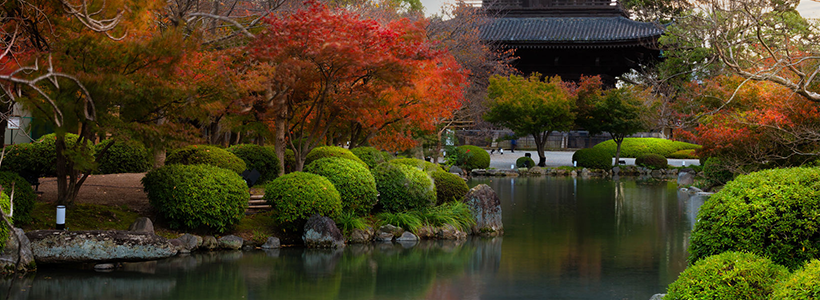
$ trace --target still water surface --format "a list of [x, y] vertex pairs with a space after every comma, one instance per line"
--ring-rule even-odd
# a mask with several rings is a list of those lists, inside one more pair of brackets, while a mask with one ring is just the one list
[[532, 299], [648, 299], [655, 293], [662, 293], [686, 266], [686, 247], [697, 209], [704, 200], [677, 192], [674, 182], [644, 183], [633, 180], [619, 180], [541, 177], [537, 178], [491, 178], [470, 180], [471, 187], [481, 183], [490, 185], [501, 197], [506, 235], [502, 238], [486, 239], [475, 238], [464, 241], [428, 241], [406, 245], [379, 244], [369, 245], [352, 245], [342, 250], [310, 250], [293, 248], [265, 251], [204, 253], [139, 264], [129, 264], [123, 269], [108, 273], [72, 270], [42, 269], [30, 278], [0, 281], [0, 295], [13, 299]]

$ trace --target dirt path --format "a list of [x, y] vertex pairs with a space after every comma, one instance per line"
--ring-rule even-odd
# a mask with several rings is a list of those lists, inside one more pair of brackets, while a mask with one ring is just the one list
[[[133, 210], [140, 213], [145, 213], [150, 210], [150, 206], [142, 185], [139, 181], [144, 177], [145, 173], [126, 173], [124, 174], [92, 175], [91, 174], [80, 189], [77, 199], [77, 203], [86, 203], [116, 206], [120, 206], [124, 205]], [[40, 178], [39, 191], [43, 193], [39, 196], [39, 201], [50, 202], [55, 202], [57, 198], [57, 182], [55, 177]]]

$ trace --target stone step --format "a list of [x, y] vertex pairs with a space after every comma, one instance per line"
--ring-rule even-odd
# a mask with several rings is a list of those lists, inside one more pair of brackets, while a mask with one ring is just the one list
[[267, 200], [249, 200], [249, 204], [252, 205], [267, 204]]

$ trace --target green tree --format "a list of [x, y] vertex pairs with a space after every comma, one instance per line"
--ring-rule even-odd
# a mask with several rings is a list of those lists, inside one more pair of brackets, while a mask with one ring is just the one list
[[544, 150], [547, 138], [552, 131], [562, 131], [571, 129], [575, 119], [575, 100], [563, 85], [559, 77], [554, 77], [541, 81], [541, 74], [536, 72], [526, 78], [521, 76], [513, 75], [506, 77], [496, 75], [491, 77], [488, 92], [489, 101], [488, 110], [484, 115], [485, 120], [494, 124], [511, 129], [519, 136], [532, 135], [534, 139], [539, 157], [539, 166], [545, 166], [546, 160]]
[[584, 97], [584, 107], [579, 111], [578, 124], [588, 131], [591, 134], [600, 134], [604, 132], [608, 133], [616, 144], [615, 163], [620, 159], [621, 145], [625, 137], [643, 130], [646, 126], [642, 117], [644, 113], [644, 100], [649, 98], [649, 94], [645, 92], [632, 87], [624, 87], [605, 91], [600, 94], [591, 94]]

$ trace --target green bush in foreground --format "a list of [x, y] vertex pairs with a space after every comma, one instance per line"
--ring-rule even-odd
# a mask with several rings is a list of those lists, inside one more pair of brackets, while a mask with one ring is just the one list
[[813, 259], [801, 269], [797, 270], [787, 278], [775, 286], [771, 299], [786, 299], [801, 300], [820, 299], [820, 260]]
[[372, 147], [358, 147], [349, 150], [360, 159], [366, 163], [370, 169], [374, 168], [379, 164], [391, 160], [392, 156], [388, 153], [377, 149]]
[[477, 169], [485, 169], [489, 167], [490, 163], [490, 156], [488, 152], [482, 148], [477, 146], [469, 145], [465, 145], [457, 147], [463, 150], [466, 157], [464, 168], [468, 170]]
[[414, 167], [423, 171], [431, 175], [434, 172], [443, 171], [443, 169], [438, 165], [430, 162], [415, 158], [399, 158], [388, 161], [391, 163], [395, 163], [402, 164], [409, 166]]
[[535, 164], [534, 160], [529, 157], [523, 156], [525, 157], [521, 157], [516, 160], [516, 167], [521, 168], [531, 168], [536, 165]]
[[153, 158], [148, 149], [140, 143], [132, 141], [126, 142], [114, 141], [109, 139], [101, 142], [95, 146], [95, 152], [99, 153], [110, 144], [113, 143], [106, 152], [99, 155], [97, 159], [98, 165], [98, 173], [103, 174], [134, 173], [139, 173], [148, 171], [152, 166]]
[[304, 166], [308, 165], [314, 161], [322, 158], [331, 157], [339, 157], [352, 160], [356, 162], [361, 164], [367, 168], [369, 168], [367, 164], [356, 156], [349, 150], [341, 147], [333, 146], [321, 146], [313, 149], [308, 153], [305, 159]]
[[726, 252], [721, 254], [708, 257], [689, 267], [681, 273], [676, 281], [669, 285], [668, 292], [664, 299], [669, 300], [710, 299], [725, 299], [729, 300], [742, 299], [769, 299], [776, 284], [788, 275], [788, 269], [774, 263], [770, 260], [750, 253], [736, 252]]
[[6, 153], [0, 166], [0, 170], [14, 172], [26, 178], [35, 178], [43, 176], [50, 172], [54, 162], [48, 162], [44, 151], [44, 147], [41, 147], [39, 143], [33, 142], [34, 143], [17, 144], [11, 145], [6, 148]]
[[[702, 146], [688, 143], [658, 138], [625, 138], [622, 144], [620, 157], [635, 158], [647, 154], [657, 154], [666, 157], [675, 152], [681, 150], [698, 149]], [[616, 151], [616, 144], [612, 139], [598, 144], [593, 147], [607, 151], [610, 155], [614, 156]]]
[[367, 215], [378, 200], [378, 193], [376, 189], [376, 183], [374, 178], [370, 171], [364, 166], [351, 160], [339, 157], [329, 157], [316, 160], [305, 167], [303, 171], [323, 176], [329, 180], [335, 187], [340, 194], [343, 210], [355, 212], [356, 215]]
[[430, 174], [434, 181], [436, 191], [437, 205], [439, 205], [451, 202], [461, 202], [466, 194], [469, 192], [469, 188], [464, 180], [458, 175], [442, 171], [431, 172]]
[[230, 170], [208, 165], [191, 165], [171, 164], [147, 173], [142, 180], [150, 203], [168, 223], [171, 228], [185, 228], [194, 230], [204, 228], [221, 233], [229, 229], [243, 218], [247, 207], [249, 194], [246, 183], [239, 175]]
[[172, 151], [166, 158], [166, 165], [174, 164], [193, 165], [202, 164], [214, 166], [230, 170], [240, 175], [246, 168], [246, 164], [242, 159], [224, 149], [215, 146], [207, 145], [191, 145]]
[[391, 212], [400, 212], [427, 207], [431, 206], [436, 203], [436, 189], [433, 181], [427, 173], [416, 168], [402, 164], [389, 162], [381, 164], [372, 170], [376, 181], [377, 189], [380, 195], [379, 198], [380, 203], [385, 210]]
[[704, 177], [713, 185], [720, 185], [725, 184], [733, 179], [733, 174], [725, 168], [720, 159], [716, 157], [709, 157], [705, 162], [703, 166]]
[[[56, 176], [56, 134], [52, 133], [41, 137], [34, 143], [36, 148], [38, 148], [38, 154], [42, 155], [39, 159], [45, 163], [46, 168], [44, 176], [51, 177]], [[85, 149], [71, 155], [73, 157], [77, 158], [81, 157], [85, 158], [85, 161], [93, 161], [95, 155], [94, 146], [91, 142], [86, 141], [87, 145]], [[69, 149], [73, 148], [79, 139], [78, 135], [71, 133], [66, 133], [65, 138], [66, 148]], [[94, 167], [93, 165], [75, 165], [75, 167], [84, 171], [92, 171]]]
[[820, 168], [790, 168], [766, 170], [741, 176], [730, 182], [701, 206], [697, 216], [698, 220], [692, 232], [689, 249], [689, 261], [694, 263], [706, 257], [728, 251], [745, 251], [771, 258], [774, 262], [792, 269], [802, 266], [806, 261], [820, 257], [820, 187]]
[[340, 193], [328, 179], [320, 175], [303, 172], [293, 172], [277, 178], [266, 185], [264, 199], [271, 204], [275, 213], [274, 218], [283, 225], [294, 230], [301, 230], [303, 225], [312, 214], [319, 214], [334, 219], [338, 218], [342, 212], [342, 203]]
[[[4, 222], [0, 222], [0, 253], [5, 247], [10, 233], [10, 229]], [[2, 208], [2, 211], [8, 213], [10, 209], [10, 199], [8, 195], [4, 192], [0, 192], [0, 208]], [[8, 220], [13, 223], [14, 221], [12, 217], [12, 220]]]
[[592, 148], [587, 148], [585, 149], [581, 149], [575, 152], [572, 157], [572, 160], [576, 162], [578, 167], [583, 167], [593, 169], [599, 169], [608, 170], [612, 168], [613, 161], [613, 157], [606, 151], [600, 149]]
[[29, 223], [33, 220], [30, 215], [34, 207], [37, 196], [29, 183], [22, 177], [15, 173], [4, 171], [0, 171], [0, 184], [3, 188], [3, 192], [7, 194], [11, 194], [12, 183], [14, 187], [14, 221], [16, 226]]
[[660, 155], [654, 154], [645, 154], [647, 155], [642, 155], [635, 159], [635, 163], [636, 165], [645, 167], [646, 168], [654, 170], [665, 169], [668, 167], [668, 160], [664, 157]]
[[261, 174], [257, 184], [263, 184], [276, 178], [281, 168], [280, 164], [275, 152], [272, 147], [261, 146], [253, 144], [240, 144], [229, 147], [227, 151], [232, 153], [244, 161], [246, 165], [246, 170], [251, 170], [255, 169]]

